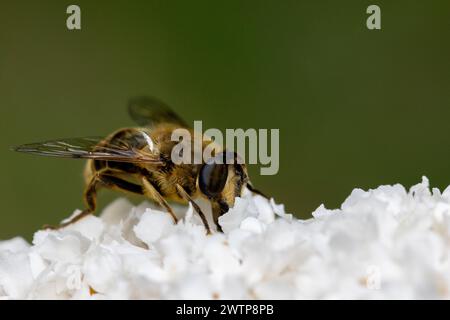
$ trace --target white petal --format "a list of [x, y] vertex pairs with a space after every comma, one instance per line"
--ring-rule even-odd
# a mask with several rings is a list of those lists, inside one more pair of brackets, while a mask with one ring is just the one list
[[30, 246], [23, 238], [19, 237], [16, 237], [9, 240], [1, 241], [0, 242], [0, 252], [5, 251], [15, 252], [26, 251]]
[[2, 294], [14, 299], [25, 299], [27, 296], [29, 291], [33, 284], [33, 279], [30, 267], [28, 255], [27, 253], [14, 253], [9, 251], [0, 252], [0, 287], [3, 292]]
[[148, 209], [142, 216], [139, 223], [134, 227], [134, 231], [137, 237], [151, 247], [152, 243], [158, 240], [162, 237], [170, 233], [174, 226], [174, 222], [172, 218], [169, 213], [155, 210]]

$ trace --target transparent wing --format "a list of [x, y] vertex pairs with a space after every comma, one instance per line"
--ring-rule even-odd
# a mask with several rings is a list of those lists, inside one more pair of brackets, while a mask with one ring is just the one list
[[135, 163], [140, 162], [145, 162], [157, 164], [161, 164], [162, 162], [158, 155], [151, 154], [143, 151], [132, 146], [127, 142], [118, 140], [113, 143], [106, 143], [102, 137], [84, 137], [80, 138], [73, 138], [54, 140], [36, 143], [25, 144], [11, 148], [15, 151], [44, 156], [67, 158], [76, 158], [93, 159]]
[[154, 126], [161, 123], [170, 123], [178, 125], [181, 127], [187, 127], [187, 124], [168, 106], [163, 102], [155, 98], [146, 96], [142, 96], [131, 99], [128, 104], [128, 111], [130, 116], [138, 125], [143, 126], [149, 127]]

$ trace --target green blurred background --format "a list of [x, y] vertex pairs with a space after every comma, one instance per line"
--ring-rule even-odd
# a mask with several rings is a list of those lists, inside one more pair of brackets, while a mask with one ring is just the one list
[[[34, 157], [8, 151], [11, 145], [54, 138], [106, 134], [120, 127], [132, 125], [125, 111], [126, 100], [137, 94], [151, 94], [167, 102], [188, 121], [204, 119], [204, 127], [231, 128], [280, 128], [280, 170], [277, 176], [259, 176], [259, 166], [253, 166], [250, 171], [255, 185], [286, 205], [287, 210], [301, 217], [309, 217], [311, 212], [322, 203], [331, 208], [338, 206], [355, 187], [368, 188], [399, 182], [409, 187], [427, 174], [433, 186], [443, 188], [450, 184], [449, 156], [450, 76], [450, 2], [446, 1], [234, 1], [5, 1], [0, 4], [0, 98], [1, 118], [0, 152], [1, 158], [0, 192], [2, 198], [0, 218], [0, 240], [21, 234], [29, 239], [35, 230], [45, 223], [56, 223], [82, 206], [82, 161]], [[82, 8], [82, 31], [69, 31], [66, 27], [66, 7], [74, 2]], [[382, 12], [382, 31], [371, 31], [366, 28], [366, 7], [371, 4], [380, 5]], [[102, 207], [116, 195], [104, 191], [99, 199]]]

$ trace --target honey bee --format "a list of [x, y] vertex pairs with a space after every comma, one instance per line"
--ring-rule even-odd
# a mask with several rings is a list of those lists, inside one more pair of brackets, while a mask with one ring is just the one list
[[[56, 226], [47, 226], [47, 228], [58, 229], [71, 224], [95, 212], [97, 205], [97, 192], [103, 188], [145, 196], [166, 210], [176, 223], [177, 219], [169, 203], [170, 201], [184, 204], [191, 203], [193, 207], [200, 217], [208, 234], [212, 233], [204, 213], [193, 199], [204, 198], [210, 201], [213, 218], [217, 230], [222, 231], [217, 219], [234, 205], [235, 198], [241, 196], [244, 188], [266, 197], [250, 183], [246, 165], [235, 161], [231, 165], [224, 161], [213, 161], [219, 158], [233, 157], [235, 160], [240, 156], [235, 153], [225, 150], [213, 154], [212, 158], [197, 164], [175, 164], [171, 159], [172, 149], [178, 142], [170, 140], [174, 129], [185, 128], [195, 136], [192, 129], [188, 127], [184, 121], [164, 103], [152, 97], [143, 97], [132, 98], [128, 104], [129, 115], [140, 126], [119, 129], [106, 137], [90, 137], [61, 139], [12, 147], [15, 151], [44, 156], [87, 159], [84, 174], [85, 181], [84, 200], [87, 208], [68, 221]], [[204, 149], [212, 141], [201, 135], [201, 144]]]

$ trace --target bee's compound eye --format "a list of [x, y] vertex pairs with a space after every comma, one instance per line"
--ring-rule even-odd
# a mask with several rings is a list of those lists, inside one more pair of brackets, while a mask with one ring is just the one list
[[199, 178], [199, 187], [202, 193], [206, 195], [209, 198], [213, 198], [221, 193], [225, 186], [228, 175], [228, 166], [225, 164], [209, 163], [205, 163], [202, 167], [200, 171]]

